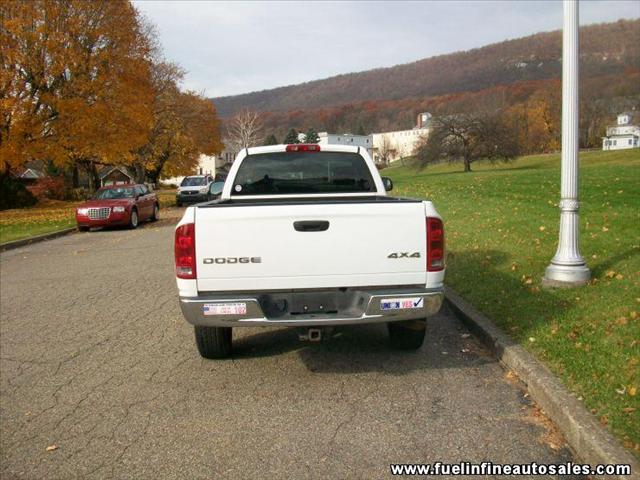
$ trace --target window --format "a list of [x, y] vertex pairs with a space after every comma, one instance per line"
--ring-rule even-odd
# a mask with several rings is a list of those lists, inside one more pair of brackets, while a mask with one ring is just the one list
[[245, 158], [238, 171], [234, 183], [233, 196], [250, 195], [268, 195], [375, 192], [375, 185], [364, 159], [356, 153], [328, 152], [277, 152], [271, 153], [251, 155]]
[[628, 139], [628, 145], [632, 145], [633, 141], [632, 143], [632, 139]]
[[181, 181], [181, 186], [185, 187], [186, 186], [202, 186], [206, 185], [206, 181], [205, 177], [186, 177]]
[[117, 187], [115, 188], [107, 188], [98, 190], [94, 196], [95, 199], [102, 200], [116, 199], [127, 198], [134, 198], [136, 190], [131, 187]]
[[617, 140], [613, 140], [613, 145], [617, 145]]

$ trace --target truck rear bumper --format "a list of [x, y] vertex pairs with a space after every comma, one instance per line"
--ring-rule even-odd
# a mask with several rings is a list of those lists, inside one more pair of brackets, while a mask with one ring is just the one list
[[440, 309], [444, 296], [442, 288], [401, 287], [401, 288], [340, 289], [315, 291], [257, 292], [246, 294], [236, 292], [204, 294], [194, 297], [180, 297], [180, 305], [185, 319], [191, 324], [201, 326], [234, 327], [245, 326], [327, 326], [389, 322], [420, 319], [436, 314]]

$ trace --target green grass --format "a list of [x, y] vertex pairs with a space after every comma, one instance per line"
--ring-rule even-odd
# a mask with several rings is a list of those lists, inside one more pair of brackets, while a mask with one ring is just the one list
[[592, 271], [593, 281], [586, 287], [567, 290], [541, 290], [542, 276], [557, 247], [559, 214], [559, 154], [524, 157], [508, 164], [474, 163], [472, 173], [462, 173], [462, 164], [438, 165], [421, 170], [399, 166], [386, 169], [382, 174], [392, 178], [396, 186], [393, 194], [431, 199], [445, 219], [448, 253], [446, 282], [550, 367], [599, 419], [620, 437], [625, 446], [640, 456], [640, 240], [640, 149], [615, 152], [585, 152], [580, 155], [581, 251]]
[[0, 243], [4, 243], [53, 232], [75, 226], [74, 208], [78, 202], [49, 201], [29, 208], [0, 211]]
[[[33, 207], [0, 211], [0, 244], [56, 231], [76, 226], [74, 207], [80, 202], [47, 201]], [[175, 190], [164, 189], [156, 192], [162, 208], [175, 207]]]

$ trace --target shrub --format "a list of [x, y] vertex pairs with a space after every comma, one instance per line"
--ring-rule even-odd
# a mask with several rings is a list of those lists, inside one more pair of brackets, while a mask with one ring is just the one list
[[31, 192], [27, 189], [23, 183], [13, 178], [8, 173], [0, 174], [0, 210], [4, 210], [12, 208], [21, 208], [31, 206], [36, 204], [37, 200]]
[[66, 189], [65, 182], [63, 177], [46, 177], [35, 180], [35, 183], [26, 188], [38, 199], [45, 198], [59, 200], [64, 200], [66, 196]]

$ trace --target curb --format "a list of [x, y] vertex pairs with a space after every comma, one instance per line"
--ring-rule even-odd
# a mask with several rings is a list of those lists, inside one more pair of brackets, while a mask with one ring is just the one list
[[55, 238], [69, 234], [78, 230], [75, 226], [67, 229], [60, 230], [53, 232], [18, 240], [4, 243], [0, 244], [0, 252], [13, 249], [27, 245]]
[[490, 320], [462, 298], [449, 287], [445, 287], [445, 296], [449, 305], [457, 315], [497, 357], [502, 364], [513, 371], [526, 385], [531, 396], [547, 415], [559, 428], [571, 448], [580, 460], [593, 466], [599, 464], [625, 464], [631, 466], [631, 476], [609, 476], [605, 478], [640, 479], [640, 464], [614, 437], [599, 424], [591, 413], [566, 389], [549, 369], [543, 365], [521, 346], [512, 340]]

